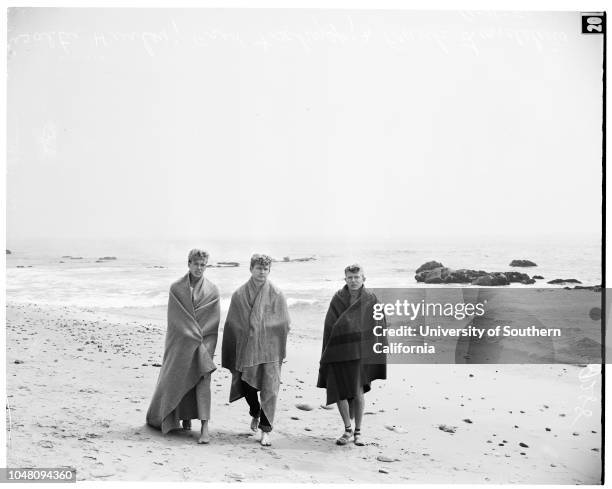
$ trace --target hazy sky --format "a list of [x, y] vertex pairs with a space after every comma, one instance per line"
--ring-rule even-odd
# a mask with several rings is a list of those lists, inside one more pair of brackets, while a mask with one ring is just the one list
[[601, 80], [602, 36], [581, 35], [579, 13], [538, 13], [257, 10], [86, 9], [12, 9], [9, 14], [7, 240], [31, 237], [178, 237], [201, 236], [224, 238], [372, 236], [481, 235], [574, 232], [598, 233], [601, 229]]

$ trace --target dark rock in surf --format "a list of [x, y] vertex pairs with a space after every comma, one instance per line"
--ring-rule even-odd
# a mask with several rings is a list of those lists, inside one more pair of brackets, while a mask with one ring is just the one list
[[509, 266], [518, 267], [533, 267], [537, 266], [537, 264], [529, 260], [512, 260]]

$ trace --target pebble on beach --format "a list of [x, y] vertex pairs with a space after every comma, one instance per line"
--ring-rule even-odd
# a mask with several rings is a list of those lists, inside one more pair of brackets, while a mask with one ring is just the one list
[[314, 406], [304, 403], [300, 403], [302, 404], [297, 404], [296, 407], [297, 409], [305, 411], [312, 411], [314, 408]]

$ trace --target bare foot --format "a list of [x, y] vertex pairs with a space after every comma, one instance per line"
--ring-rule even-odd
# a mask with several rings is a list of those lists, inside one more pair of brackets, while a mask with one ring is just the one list
[[201, 423], [202, 423], [200, 436], [198, 440], [198, 444], [207, 444], [210, 442], [210, 438], [208, 430], [208, 425], [207, 420], [202, 420]]
[[191, 420], [182, 420], [182, 429], [185, 430], [191, 430]]
[[271, 446], [270, 434], [266, 432], [262, 432], [261, 440], [260, 442], [262, 446]]
[[252, 419], [250, 427], [251, 431], [256, 432], [257, 432], [259, 423], [259, 418], [257, 417], [252, 417]]

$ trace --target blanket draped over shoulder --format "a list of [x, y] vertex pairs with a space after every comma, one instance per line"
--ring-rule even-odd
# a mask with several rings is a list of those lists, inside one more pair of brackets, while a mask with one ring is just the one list
[[[385, 337], [378, 337], [374, 335], [374, 326], [379, 325], [385, 328], [386, 324], [384, 318], [378, 321], [373, 318], [373, 307], [378, 301], [374, 293], [363, 287], [359, 298], [351, 305], [350, 300], [350, 294], [347, 285], [333, 296], [325, 319], [322, 350], [317, 386], [335, 390], [337, 385], [343, 386], [344, 394], [340, 392], [328, 392], [328, 403], [343, 399], [345, 395], [352, 396], [351, 389], [358, 386], [346, 376], [357, 376], [366, 393], [370, 388], [370, 384], [373, 379], [386, 379], [386, 355], [374, 353], [373, 347], [376, 342], [386, 345]], [[328, 386], [328, 380], [330, 373], [334, 382], [334, 387]]]
[[217, 368], [212, 359], [216, 346], [220, 316], [219, 293], [215, 285], [203, 277], [194, 286], [192, 301], [189, 280], [189, 274], [171, 285], [168, 306], [168, 326], [165, 341], [165, 348], [162, 365], [157, 384], [146, 418], [148, 424], [159, 429], [164, 433], [180, 427], [176, 409], [182, 399], [199, 381], [203, 376], [208, 375]]
[[251, 278], [248, 282], [235, 291], [232, 297], [223, 332], [222, 353], [222, 367], [226, 368], [233, 372], [241, 372], [246, 368], [262, 364], [276, 362], [280, 364], [286, 355], [286, 344], [290, 321], [286, 301], [281, 291], [268, 280], [259, 288]]

